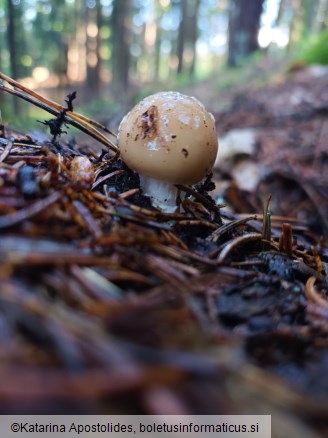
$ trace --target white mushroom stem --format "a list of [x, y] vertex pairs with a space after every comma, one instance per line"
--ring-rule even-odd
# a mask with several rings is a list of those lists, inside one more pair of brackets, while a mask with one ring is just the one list
[[153, 206], [160, 209], [166, 213], [171, 213], [175, 212], [177, 208], [177, 204], [176, 199], [177, 199], [178, 189], [171, 183], [140, 175], [140, 185], [143, 191], [143, 193], [151, 198]]

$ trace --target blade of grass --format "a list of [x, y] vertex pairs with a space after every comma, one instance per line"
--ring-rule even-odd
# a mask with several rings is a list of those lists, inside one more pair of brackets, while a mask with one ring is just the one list
[[267, 243], [265, 242], [270, 242], [271, 240], [271, 213], [269, 209], [269, 207], [271, 199], [271, 193], [267, 198], [266, 202], [263, 209], [263, 221], [262, 240], [263, 238], [262, 248], [264, 251], [267, 247]]

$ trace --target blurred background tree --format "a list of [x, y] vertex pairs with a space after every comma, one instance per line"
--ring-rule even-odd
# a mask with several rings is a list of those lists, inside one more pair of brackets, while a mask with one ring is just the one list
[[124, 92], [129, 86], [130, 55], [131, 37], [131, 7], [132, 3], [131, 0], [119, 1], [121, 0], [114, 0], [111, 21], [112, 37], [111, 41], [113, 57], [112, 58], [112, 89], [115, 97], [123, 96]]
[[240, 66], [247, 56], [259, 49], [258, 34], [260, 26], [260, 20], [262, 12], [264, 0], [253, 0], [249, 2], [242, 0], [230, 0], [229, 27], [228, 61], [228, 66]]
[[[327, 63], [326, 50], [328, 14], [328, 0], [4, 0], [0, 0], [0, 67], [3, 72], [22, 81], [26, 85], [61, 100], [66, 90], [78, 89], [80, 103], [97, 99], [126, 104], [151, 91], [173, 88], [210, 78], [217, 83], [224, 77], [223, 73], [228, 68], [238, 69], [248, 63], [255, 52], [267, 57], [286, 57], [290, 60], [298, 57], [305, 62]], [[309, 57], [309, 50], [316, 55]], [[316, 47], [315, 53], [310, 47]], [[6, 115], [6, 108], [1, 112]]]

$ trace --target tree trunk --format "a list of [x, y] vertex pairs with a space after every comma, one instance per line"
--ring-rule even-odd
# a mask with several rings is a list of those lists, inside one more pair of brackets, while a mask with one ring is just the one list
[[17, 57], [17, 51], [16, 49], [17, 45], [16, 36], [15, 17], [15, 13], [14, 6], [11, 0], [7, 0], [8, 22], [8, 33], [7, 33], [10, 64], [10, 74], [13, 79], [18, 79], [18, 70], [19, 72]]
[[64, 30], [70, 24], [69, 22], [65, 6], [65, 0], [52, 0], [50, 3], [51, 7], [51, 11], [49, 15], [49, 20], [51, 20], [52, 27], [48, 34], [51, 43], [50, 47], [61, 55], [53, 57], [52, 61], [51, 66], [52, 71], [57, 75], [61, 87], [64, 87], [67, 83], [68, 61], [68, 42], [66, 33], [62, 31], [56, 29], [56, 25], [61, 22]]
[[292, 15], [291, 20], [289, 26], [289, 40], [287, 48], [289, 52], [293, 46], [296, 42], [300, 40], [302, 28], [302, 16], [301, 1], [299, 0], [292, 0]]
[[250, 1], [242, 0], [231, 0], [229, 16], [229, 33], [228, 56], [228, 66], [240, 66], [247, 56], [258, 49], [258, 40], [257, 40], [263, 4], [265, 0], [254, 0]]
[[[2, 39], [0, 39], [0, 71], [3, 71], [2, 60], [2, 56], [3, 56], [2, 54], [3, 52]], [[0, 121], [1, 123], [1, 118]]]
[[160, 75], [160, 68], [161, 52], [162, 36], [162, 32], [160, 28], [158, 28], [157, 34], [155, 42], [155, 50], [154, 69], [154, 79], [157, 80], [159, 79]]
[[102, 10], [100, 0], [96, 0], [96, 5], [94, 9], [87, 8], [87, 25], [86, 46], [87, 68], [87, 85], [89, 90], [91, 90], [98, 95], [100, 91], [100, 66], [101, 62], [100, 53], [100, 30], [101, 24]]
[[316, 11], [317, 3], [312, 0], [302, 0], [303, 18], [303, 26], [302, 37], [305, 37], [309, 35], [313, 32], [314, 28], [315, 15]]
[[187, 70], [191, 78], [194, 74], [196, 58], [196, 43], [198, 35], [197, 23], [200, 0], [180, 0], [181, 17], [178, 36], [177, 56], [178, 60], [177, 73], [179, 74]]
[[277, 26], [279, 26], [282, 20], [282, 16], [283, 17], [286, 4], [285, 0], [280, 0], [278, 10], [277, 17], [276, 17], [274, 25]]
[[[19, 69], [17, 47], [17, 38], [15, 22], [15, 11], [14, 6], [11, 0], [7, 0], [7, 7], [8, 31], [7, 36], [9, 56], [10, 64], [9, 63], [10, 69], [10, 75], [13, 79], [17, 79], [19, 76]], [[16, 116], [21, 116], [21, 107], [19, 104], [18, 99], [14, 98], [12, 101], [13, 106], [13, 110]]]
[[112, 64], [112, 89], [115, 97], [124, 97], [129, 86], [130, 49], [130, 45], [131, 33], [130, 29], [131, 7], [131, 0], [114, 0], [112, 16]]
[[86, 67], [87, 63], [86, 56], [87, 58], [86, 47], [86, 20], [87, 12], [86, 3], [81, 0], [76, 0], [74, 5], [75, 13], [76, 31], [74, 45], [74, 50], [77, 56], [71, 66], [76, 81], [81, 81], [81, 82], [86, 80]]
[[326, 29], [327, 28], [328, 14], [328, 0], [319, 0], [317, 19], [318, 27], [317, 25], [318, 29], [319, 32]]
[[187, 11], [188, 9], [187, 0], [180, 0], [180, 4], [181, 16], [178, 35], [177, 57], [178, 59], [177, 73], [179, 74], [182, 72], [183, 68], [183, 57], [186, 37], [187, 29]]
[[196, 45], [198, 34], [198, 12], [200, 4], [200, 0], [195, 0], [195, 4], [192, 13], [190, 21], [190, 43], [191, 57], [191, 61], [189, 70], [189, 74], [191, 78], [193, 77], [195, 72], [196, 58]]
[[101, 50], [101, 35], [100, 33], [103, 22], [103, 14], [101, 0], [97, 0], [96, 5], [97, 12], [96, 15], [96, 20], [98, 31], [96, 39], [96, 48], [97, 64], [95, 70], [95, 74], [97, 82], [96, 86], [97, 88], [97, 92], [100, 92], [101, 86], [101, 79], [102, 81], [101, 74], [102, 67]]

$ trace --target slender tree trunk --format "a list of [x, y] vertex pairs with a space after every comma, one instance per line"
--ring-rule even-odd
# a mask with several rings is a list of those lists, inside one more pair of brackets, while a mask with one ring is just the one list
[[[161, 50], [163, 38], [163, 30], [159, 24], [157, 28], [154, 51], [154, 80], [158, 80], [160, 76], [161, 64]], [[157, 23], [160, 23], [163, 13], [163, 11], [158, 1], [159, 0], [155, 0], [154, 5], [155, 15], [155, 19]]]
[[147, 80], [154, 80], [156, 75], [155, 70], [155, 59], [156, 41], [158, 37], [158, 28], [156, 20], [156, 0], [152, 0], [151, 4], [149, 6], [149, 19], [145, 25], [144, 40], [143, 44], [145, 49], [145, 54], [148, 61], [148, 69]]
[[100, 38], [101, 16], [101, 5], [100, 0], [96, 0], [96, 5], [94, 9], [87, 8], [87, 28], [86, 43], [87, 71], [87, 83], [88, 89], [92, 91], [97, 94], [100, 92]]
[[293, 12], [289, 27], [289, 42], [287, 48], [288, 51], [290, 51], [294, 43], [298, 41], [301, 37], [302, 17], [301, 0], [292, 0], [292, 10]]
[[188, 4], [187, 0], [180, 0], [181, 16], [178, 35], [177, 57], [178, 59], [177, 73], [179, 74], [182, 72], [183, 68], [183, 57], [186, 37], [187, 29], [187, 16]]
[[87, 63], [86, 58], [87, 55], [86, 50], [86, 19], [87, 13], [86, 2], [82, 0], [76, 0], [75, 4], [76, 22], [76, 52], [77, 62], [75, 63], [77, 67], [76, 73], [76, 77], [78, 81], [84, 81], [86, 78], [86, 67]]
[[[57, 30], [53, 26], [49, 34], [51, 41], [54, 48], [60, 55], [53, 58], [51, 68], [56, 74], [59, 79], [60, 84], [61, 88], [67, 84], [68, 64], [68, 41], [66, 33], [62, 31]], [[62, 23], [64, 30], [68, 24], [68, 19], [66, 10], [65, 5], [65, 0], [52, 0], [50, 3], [51, 7], [51, 11], [49, 15], [49, 19], [53, 25], [57, 23]]]
[[325, 7], [324, 15], [324, 19], [322, 23], [322, 29], [323, 31], [326, 27], [327, 29], [328, 23], [328, 0], [326, 0]]
[[112, 28], [113, 32], [112, 37], [112, 61], [113, 59], [112, 68], [112, 79], [113, 93], [115, 97], [120, 98], [124, 97], [129, 86], [130, 49], [130, 41], [131, 37], [130, 32], [131, 4], [131, 0], [114, 0], [112, 16]]
[[286, 2], [285, 0], [280, 0], [278, 10], [277, 16], [275, 20], [275, 26], [277, 26], [281, 23], [282, 17], [283, 17], [285, 8]]
[[[19, 70], [17, 56], [18, 58], [17, 51], [17, 39], [15, 21], [15, 13], [14, 6], [11, 0], [7, 0], [8, 25], [8, 31], [7, 36], [10, 64], [10, 75], [13, 79], [17, 79], [19, 75]], [[15, 115], [19, 116], [21, 113], [21, 108], [18, 102], [18, 99], [15, 98], [12, 100], [13, 104], [13, 108]]]
[[97, 91], [100, 92], [101, 86], [101, 76], [102, 62], [100, 50], [101, 48], [101, 36], [100, 32], [103, 22], [103, 17], [101, 1], [97, 0], [96, 7], [96, 21], [98, 30], [96, 38], [96, 48], [97, 64], [95, 69], [97, 82], [96, 87], [97, 87]]
[[[2, 56], [3, 50], [2, 39], [0, 39], [0, 71], [3, 71], [2, 62], [2, 58], [3, 54]], [[1, 118], [0, 121], [1, 123]]]
[[10, 74], [12, 78], [17, 79], [18, 77], [18, 71], [17, 50], [16, 51], [17, 45], [16, 36], [15, 19], [15, 15], [14, 6], [12, 0], [7, 0], [8, 22], [8, 33], [7, 33], [10, 64]]
[[258, 49], [258, 42], [257, 40], [261, 14], [264, 0], [253, 0], [249, 1], [243, 0], [231, 0], [229, 19], [229, 33], [228, 56], [228, 66], [239, 66], [247, 56]]
[[157, 80], [160, 76], [160, 67], [161, 51], [162, 37], [162, 33], [160, 28], [158, 28], [157, 33], [157, 35], [155, 43], [155, 50], [154, 69], [154, 79]]
[[303, 25], [302, 36], [304, 37], [311, 34], [313, 32], [314, 28], [314, 23], [317, 3], [312, 0], [302, 0], [303, 18]]
[[200, 0], [195, 0], [195, 4], [192, 13], [190, 23], [190, 43], [191, 57], [191, 61], [189, 70], [189, 74], [191, 78], [193, 77], [195, 72], [196, 58], [196, 45], [198, 34], [198, 12], [200, 4]]
[[197, 26], [199, 5], [200, 5], [200, 0], [181, 0], [180, 4], [181, 14], [181, 19], [179, 29], [178, 37], [177, 56], [178, 60], [177, 73], [179, 74], [187, 70], [191, 78], [194, 74], [196, 58], [196, 43], [198, 35], [198, 30]]
[[[318, 31], [321, 31], [327, 28], [328, 14], [328, 0], [319, 0], [319, 6], [318, 4], [317, 14]], [[318, 19], [319, 18], [318, 16], [320, 16], [320, 19]]]

